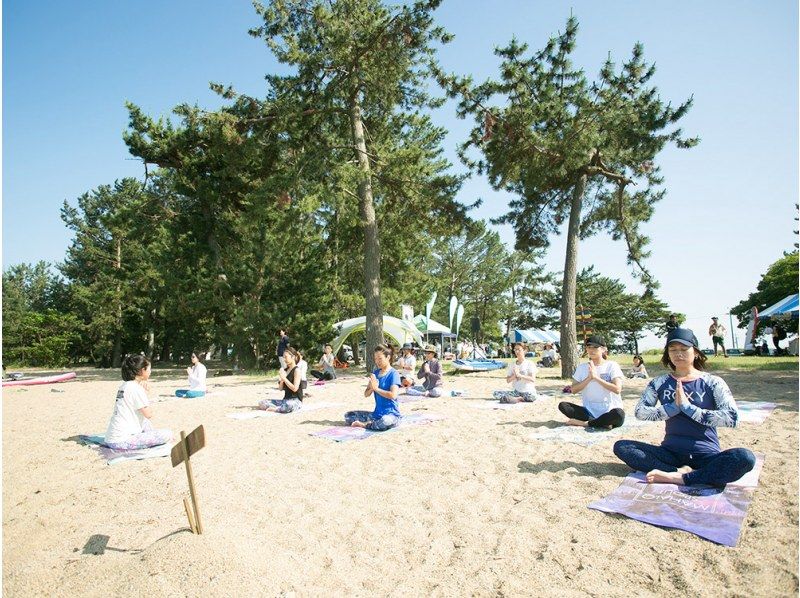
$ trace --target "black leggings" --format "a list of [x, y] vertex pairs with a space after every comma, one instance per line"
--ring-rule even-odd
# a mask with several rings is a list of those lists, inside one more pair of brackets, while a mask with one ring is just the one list
[[610, 426], [614, 428], [619, 427], [624, 423], [625, 415], [624, 410], [620, 408], [614, 408], [595, 419], [591, 415], [583, 406], [578, 405], [567, 402], [560, 402], [558, 408], [560, 412], [569, 418], [588, 422], [589, 427], [607, 428]]
[[319, 380], [332, 380], [333, 378], [332, 374], [329, 372], [323, 372], [316, 370], [311, 370], [310, 372], [313, 376]]

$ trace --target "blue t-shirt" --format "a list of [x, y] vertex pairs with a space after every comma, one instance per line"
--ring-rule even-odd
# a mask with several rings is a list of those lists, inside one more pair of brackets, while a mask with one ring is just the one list
[[[375, 402], [375, 409], [372, 414], [373, 419], [377, 419], [387, 414], [391, 415], [400, 416], [400, 414], [397, 401], [386, 398], [373, 391]], [[389, 391], [393, 385], [398, 387], [401, 385], [400, 374], [394, 369], [390, 367], [384, 376], [380, 376], [380, 369], [376, 369], [372, 372], [378, 379], [378, 385], [381, 390]]]
[[719, 442], [716, 430], [718, 426], [735, 427], [738, 419], [738, 411], [727, 384], [718, 376], [703, 374], [696, 379], [682, 384], [690, 404], [681, 408], [675, 402], [676, 379], [670, 375], [664, 375], [654, 379], [648, 385], [636, 407], [636, 418], [644, 420], [665, 420], [665, 437], [660, 446], [682, 454], [714, 454], [720, 452]]

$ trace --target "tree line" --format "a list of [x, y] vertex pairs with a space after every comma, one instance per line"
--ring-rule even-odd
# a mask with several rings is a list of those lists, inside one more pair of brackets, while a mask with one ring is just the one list
[[[265, 97], [250, 97], [223, 83], [210, 84], [224, 102], [215, 112], [180, 103], [169, 118], [153, 118], [131, 102], [124, 142], [145, 167], [145, 180], [124, 179], [99, 186], [62, 207], [61, 217], [75, 236], [57, 273], [45, 264], [10, 267], [3, 273], [4, 359], [37, 363], [84, 360], [101, 365], [117, 365], [124, 352], [142, 352], [162, 359], [187, 355], [197, 347], [230, 348], [244, 363], [261, 364], [273, 353], [278, 327], [287, 326], [306, 349], [331, 338], [333, 322], [366, 313], [368, 346], [382, 342], [381, 315], [399, 312], [401, 302], [422, 306], [433, 291], [457, 298], [486, 325], [485, 337], [499, 339], [503, 332], [495, 323], [504, 320], [508, 329], [560, 322], [564, 373], [571, 376], [577, 357], [576, 304], [592, 285], [606, 285], [600, 296], [621, 298], [638, 308], [596, 319], [595, 327], [627, 342], [664, 321], [666, 307], [655, 295], [658, 285], [645, 267], [648, 239], [638, 231], [665, 194], [655, 157], [669, 143], [688, 148], [698, 143], [675, 125], [691, 106], [691, 99], [674, 106], [661, 98], [651, 80], [655, 72], [636, 43], [629, 59], [618, 66], [609, 57], [594, 80], [571, 62], [579, 26], [574, 17], [537, 52], [515, 39], [496, 51], [501, 61], [497, 77], [477, 84], [467, 75], [442, 71], [435, 49], [453, 39], [433, 18], [440, 0], [424, 0], [392, 7], [377, 0], [289, 0], [255, 5], [260, 24], [249, 33], [263, 42], [290, 74], [268, 74]], [[600, 231], [626, 243], [629, 262], [646, 290], [640, 295], [628, 294], [620, 283], [589, 270], [576, 271], [579, 241]], [[514, 225], [517, 247], [509, 252], [485, 223], [469, 218], [470, 207], [455, 199], [467, 175], [486, 176], [494, 188], [511, 194], [508, 212], [497, 221]], [[429, 115], [450, 98], [460, 118], [473, 118], [475, 125], [458, 152], [470, 174], [458, 174], [443, 156], [445, 132]], [[566, 265], [558, 283], [537, 264], [552, 235], [567, 223]], [[434, 307], [433, 317], [447, 322], [445, 301]]]

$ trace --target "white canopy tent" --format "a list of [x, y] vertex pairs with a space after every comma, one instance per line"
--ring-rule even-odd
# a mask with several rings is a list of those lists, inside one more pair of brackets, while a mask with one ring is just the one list
[[[399, 345], [412, 341], [416, 342], [420, 346], [424, 344], [424, 340], [419, 332], [411, 322], [390, 316], [383, 316], [383, 329], [384, 335], [388, 336], [395, 340]], [[364, 331], [366, 327], [366, 316], [361, 316], [336, 323], [332, 326], [338, 333], [337, 337], [332, 342], [333, 354], [336, 355], [339, 349], [347, 338], [354, 333]]]

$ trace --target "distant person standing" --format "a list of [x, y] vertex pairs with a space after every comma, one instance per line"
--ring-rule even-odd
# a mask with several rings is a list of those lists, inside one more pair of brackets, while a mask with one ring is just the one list
[[775, 323], [772, 328], [772, 336], [773, 344], [775, 348], [775, 355], [782, 355], [782, 350], [780, 346], [780, 341], [785, 339], [787, 335], [781, 324]]
[[288, 348], [290, 344], [290, 340], [285, 330], [286, 329], [279, 329], [279, 341], [277, 345], [276, 354], [280, 363], [280, 368], [285, 371], [286, 367], [286, 362], [284, 358], [284, 353], [287, 347]]
[[718, 317], [712, 317], [712, 323], [709, 329], [709, 334], [712, 338], [714, 351], [714, 355], [718, 356], [717, 344], [722, 348], [723, 355], [726, 359], [728, 356], [724, 344], [724, 337], [726, 333], [726, 328], [722, 324], [718, 322]]
[[670, 314], [669, 318], [665, 325], [667, 336], [673, 330], [677, 329], [679, 326], [677, 319], [676, 314]]

